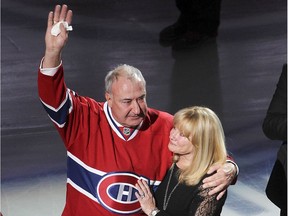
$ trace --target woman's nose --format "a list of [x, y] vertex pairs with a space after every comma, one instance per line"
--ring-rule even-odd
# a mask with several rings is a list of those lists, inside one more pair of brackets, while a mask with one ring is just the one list
[[171, 129], [170, 134], [170, 138], [171, 140], [175, 140], [177, 135], [177, 133], [175, 129], [173, 129], [175, 128]]

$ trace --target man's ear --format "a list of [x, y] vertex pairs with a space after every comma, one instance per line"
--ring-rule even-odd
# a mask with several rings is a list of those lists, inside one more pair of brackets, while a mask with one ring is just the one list
[[111, 93], [110, 95], [107, 91], [105, 94], [106, 101], [108, 102], [108, 106], [111, 107], [112, 105], [112, 100]]

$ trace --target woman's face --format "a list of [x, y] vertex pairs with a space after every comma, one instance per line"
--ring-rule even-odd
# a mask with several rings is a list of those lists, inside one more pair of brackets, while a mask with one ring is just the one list
[[169, 139], [170, 137], [170, 143], [169, 141], [168, 147], [170, 151], [176, 154], [183, 155], [188, 155], [193, 153], [194, 147], [191, 141], [186, 137], [184, 135], [180, 130], [175, 127], [171, 129]]

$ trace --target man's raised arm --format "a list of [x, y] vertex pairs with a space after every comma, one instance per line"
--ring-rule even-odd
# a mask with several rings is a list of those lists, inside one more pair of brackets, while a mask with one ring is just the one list
[[[65, 24], [70, 25], [72, 21], [72, 15], [73, 17], [72, 11], [68, 9], [67, 5], [62, 5], [62, 8], [60, 5], [56, 5], [54, 11], [55, 12], [49, 12], [47, 23], [47, 28], [45, 36], [45, 42], [46, 46], [44, 58], [42, 66], [42, 68], [53, 68], [59, 66], [59, 65], [61, 61], [61, 52], [65, 45], [68, 40], [68, 31], [65, 27]], [[51, 33], [52, 28], [58, 27], [59, 25], [60, 29], [60, 33], [56, 36]], [[54, 26], [60, 22], [61, 22], [58, 26]], [[65, 22], [67, 23], [62, 23]]]

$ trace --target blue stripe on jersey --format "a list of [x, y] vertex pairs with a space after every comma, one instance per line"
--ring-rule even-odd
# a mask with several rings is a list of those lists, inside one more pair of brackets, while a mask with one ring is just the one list
[[67, 178], [71, 179], [75, 184], [84, 190], [91, 194], [96, 198], [97, 198], [96, 190], [97, 184], [100, 180], [103, 177], [100, 175], [98, 175], [89, 171], [73, 160], [72, 158], [68, 157], [67, 165], [68, 169], [67, 174]]
[[69, 97], [67, 97], [65, 102], [61, 108], [57, 110], [56, 111], [52, 109], [47, 106], [42, 102], [42, 104], [44, 107], [50, 118], [54, 121], [59, 125], [61, 125], [65, 123], [66, 122], [67, 116], [69, 113], [69, 109], [71, 105], [71, 103], [69, 99]]

